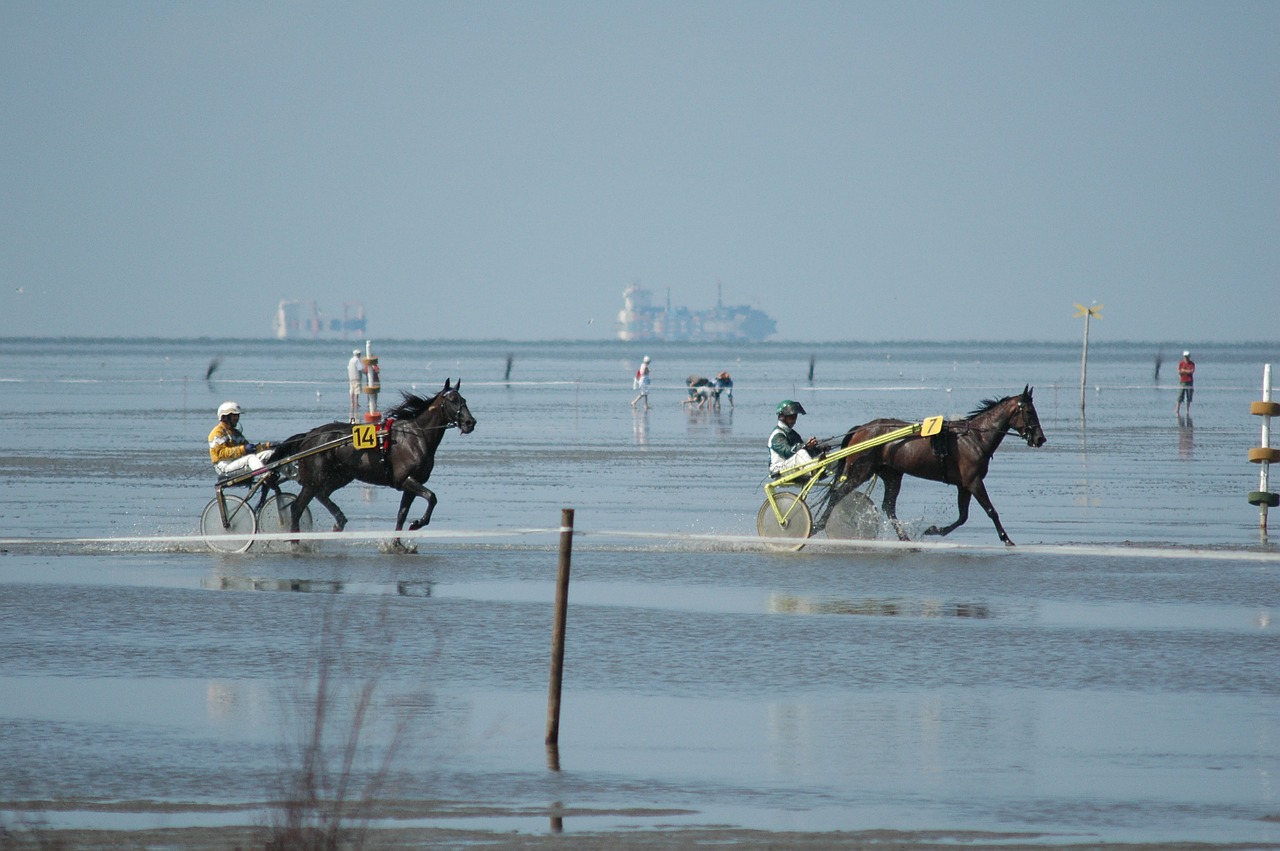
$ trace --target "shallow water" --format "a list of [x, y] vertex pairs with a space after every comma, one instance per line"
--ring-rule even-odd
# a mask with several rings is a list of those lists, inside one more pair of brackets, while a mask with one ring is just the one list
[[[203, 444], [218, 401], [238, 399], [250, 439], [276, 439], [346, 413], [344, 346], [253, 341], [0, 341], [8, 371], [0, 374], [0, 538], [39, 539], [0, 545], [0, 802], [57, 802], [67, 825], [180, 825], [259, 818], [314, 698], [314, 675], [323, 645], [334, 650], [333, 682], [350, 685], [374, 679], [381, 699], [368, 736], [377, 756], [399, 720], [409, 725], [386, 791], [421, 820], [545, 832], [547, 807], [573, 810], [563, 828], [723, 824], [779, 830], [976, 830], [1117, 841], [1280, 842], [1279, 551], [1260, 543], [1257, 512], [1243, 497], [1259, 485], [1245, 451], [1258, 443], [1259, 418], [1248, 416], [1268, 353], [1258, 347], [1200, 346], [1194, 422], [1174, 418], [1173, 355], [1153, 381], [1154, 346], [1093, 346], [1084, 421], [1079, 410], [1079, 349], [1062, 346], [664, 346], [644, 350], [619, 344], [389, 343], [379, 347], [385, 387], [432, 391], [459, 375], [479, 428], [446, 436], [430, 485], [441, 497], [431, 528], [456, 537], [420, 540], [418, 555], [386, 554], [371, 540], [319, 541], [298, 554], [259, 544], [246, 555], [213, 555], [198, 540], [77, 543], [76, 539], [192, 535], [211, 492]], [[801, 431], [826, 437], [875, 416], [956, 415], [1031, 383], [1049, 444], [1034, 451], [1010, 436], [993, 461], [987, 487], [1018, 550], [1004, 552], [980, 510], [946, 541], [968, 549], [769, 552], [705, 536], [753, 536], [773, 405], [786, 395], [806, 405]], [[543, 747], [556, 545], [556, 528], [562, 506], [577, 510], [558, 772]], [[954, 516], [952, 489], [907, 479], [898, 511], [914, 532]], [[353, 485], [337, 494], [355, 532], [388, 529], [398, 500], [393, 492]], [[715, 414], [680, 409], [685, 375], [733, 371], [737, 406]], [[643, 352], [654, 356], [653, 411], [632, 414], [629, 375]], [[224, 358], [210, 383], [203, 376], [214, 355]]]

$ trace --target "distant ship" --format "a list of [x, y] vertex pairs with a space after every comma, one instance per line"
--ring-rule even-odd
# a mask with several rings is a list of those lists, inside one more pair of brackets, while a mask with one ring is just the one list
[[273, 333], [278, 340], [306, 336], [317, 338], [323, 336], [326, 332], [339, 334], [345, 340], [349, 334], [358, 339], [366, 337], [366, 322], [362, 303], [344, 302], [342, 319], [333, 318], [326, 321], [314, 301], [280, 300], [273, 321]]
[[624, 307], [618, 314], [618, 338], [623, 341], [657, 340], [727, 342], [740, 341], [760, 341], [776, 332], [776, 322], [764, 313], [747, 305], [724, 306], [719, 288], [716, 307], [703, 311], [691, 311], [685, 307], [671, 307], [669, 289], [665, 306], [653, 305], [652, 291], [634, 285], [623, 291]]

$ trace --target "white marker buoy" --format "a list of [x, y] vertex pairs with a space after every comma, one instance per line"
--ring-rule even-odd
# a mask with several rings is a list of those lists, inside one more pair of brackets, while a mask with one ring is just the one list
[[1250, 414], [1262, 416], [1260, 447], [1249, 449], [1248, 456], [1249, 462], [1260, 463], [1259, 490], [1248, 494], [1248, 503], [1260, 507], [1259, 529], [1264, 542], [1267, 537], [1268, 508], [1280, 506], [1280, 495], [1269, 491], [1269, 464], [1274, 461], [1280, 461], [1280, 449], [1271, 447], [1270, 442], [1270, 422], [1272, 416], [1280, 416], [1280, 404], [1271, 401], [1271, 364], [1265, 364], [1263, 380], [1263, 401], [1251, 403]]

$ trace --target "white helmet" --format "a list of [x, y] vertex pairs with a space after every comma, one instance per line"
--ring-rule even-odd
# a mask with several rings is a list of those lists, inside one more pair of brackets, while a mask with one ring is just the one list
[[229, 414], [241, 414], [241, 409], [237, 402], [231, 401], [227, 401], [220, 405], [217, 411], [217, 414], [219, 418]]

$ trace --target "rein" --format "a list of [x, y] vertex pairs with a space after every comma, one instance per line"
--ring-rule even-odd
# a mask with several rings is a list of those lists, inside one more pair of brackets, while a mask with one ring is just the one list
[[459, 424], [456, 420], [443, 425], [424, 427], [416, 426], [397, 419], [392, 425], [392, 431], [399, 428], [422, 435], [425, 435], [428, 431], [445, 430], [452, 428], [458, 428]]

